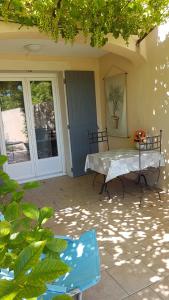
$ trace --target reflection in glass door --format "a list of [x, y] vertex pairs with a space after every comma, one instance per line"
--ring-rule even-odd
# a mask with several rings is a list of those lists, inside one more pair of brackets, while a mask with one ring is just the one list
[[32, 158], [32, 154], [31, 150], [32, 146], [30, 130], [28, 119], [28, 111], [26, 101], [26, 96], [25, 85], [23, 80], [12, 80], [0, 80], [0, 148], [2, 154], [7, 155], [8, 161], [5, 165], [4, 169], [11, 177], [17, 180], [23, 181], [26, 179], [33, 178], [35, 173]]
[[35, 130], [36, 140], [38, 159], [53, 157], [58, 156], [58, 153], [56, 137], [56, 130], [55, 117], [53, 97], [52, 90], [52, 81], [30, 81], [31, 89], [32, 101], [34, 117]]
[[13, 164], [30, 160], [30, 156], [28, 136], [27, 125], [25, 111], [22, 82], [18, 81], [14, 82], [6, 82], [0, 81], [0, 102], [2, 118], [4, 132], [5, 144], [5, 151], [8, 158], [8, 163]]

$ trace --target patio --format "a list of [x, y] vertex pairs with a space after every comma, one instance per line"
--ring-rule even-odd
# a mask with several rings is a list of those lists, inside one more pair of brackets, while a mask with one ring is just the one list
[[[84, 300], [119, 300], [123, 299], [130, 300], [157, 300], [169, 298], [169, 196], [163, 193], [161, 202], [152, 191], [144, 194], [144, 205], [139, 209], [139, 205], [140, 196], [138, 187], [131, 181], [126, 179], [126, 189], [125, 198], [122, 200], [121, 187], [118, 181], [114, 180], [110, 189], [114, 191], [112, 199], [108, 200], [102, 196], [98, 195], [99, 182], [92, 188], [92, 175], [82, 176], [83, 177], [72, 178], [64, 176], [42, 181], [41, 187], [37, 190], [29, 191], [26, 197], [28, 201], [30, 200], [41, 206], [52, 206], [55, 211], [55, 218], [47, 224], [58, 234], [63, 235], [78, 236], [87, 229], [95, 228], [97, 232], [97, 236], [100, 249], [102, 276], [101, 282], [97, 285], [84, 293]], [[102, 179], [98, 177], [98, 182]]]

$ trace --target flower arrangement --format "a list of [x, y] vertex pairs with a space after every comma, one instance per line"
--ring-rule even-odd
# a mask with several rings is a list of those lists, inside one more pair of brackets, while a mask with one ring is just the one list
[[144, 141], [146, 138], [146, 132], [142, 129], [138, 129], [140, 130], [136, 130], [134, 134], [134, 141], [137, 142], [144, 142]]

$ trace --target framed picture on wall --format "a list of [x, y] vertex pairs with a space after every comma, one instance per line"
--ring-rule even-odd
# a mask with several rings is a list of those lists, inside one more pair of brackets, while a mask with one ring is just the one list
[[105, 78], [105, 82], [106, 104], [106, 122], [108, 133], [108, 134], [112, 136], [123, 137], [127, 137], [128, 135], [127, 122], [127, 95], [126, 78], [127, 74], [119, 74], [109, 77]]

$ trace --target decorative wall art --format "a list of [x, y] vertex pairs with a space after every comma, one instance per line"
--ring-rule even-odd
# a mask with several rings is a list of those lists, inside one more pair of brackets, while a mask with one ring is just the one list
[[105, 82], [106, 102], [106, 115], [107, 115], [106, 119], [108, 134], [112, 136], [123, 137], [127, 137], [128, 134], [127, 129], [127, 119], [126, 98], [126, 78], [127, 74], [119, 74], [109, 77], [105, 78]]

